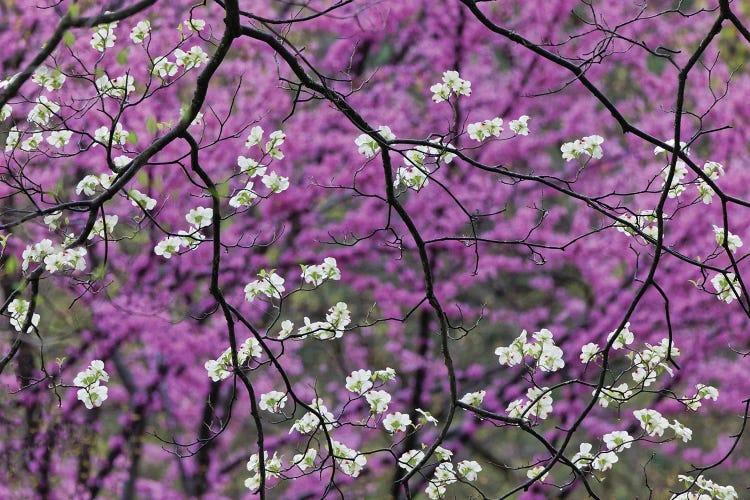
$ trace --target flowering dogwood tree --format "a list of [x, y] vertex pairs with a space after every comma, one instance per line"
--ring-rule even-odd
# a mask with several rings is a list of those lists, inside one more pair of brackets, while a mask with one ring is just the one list
[[37, 4], [0, 2], [0, 37], [5, 45], [0, 76], [0, 239], [5, 330], [0, 361], [3, 436], [0, 493], [7, 498], [239, 498], [411, 498], [604, 497], [739, 498], [747, 462], [743, 437], [750, 395], [746, 374], [749, 304], [742, 238], [750, 227], [744, 87], [749, 86], [747, 7], [731, 0], [697, 2], [509, 2], [352, 0], [183, 2], [54, 0]]

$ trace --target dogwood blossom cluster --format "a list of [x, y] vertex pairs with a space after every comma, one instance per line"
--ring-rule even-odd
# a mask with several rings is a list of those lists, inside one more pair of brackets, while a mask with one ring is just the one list
[[308, 317], [304, 317], [304, 325], [298, 329], [296, 338], [300, 339], [310, 335], [320, 340], [325, 340], [342, 337], [345, 329], [351, 322], [350, 312], [346, 303], [339, 302], [328, 310], [325, 321], [311, 322]]
[[711, 283], [715, 289], [717, 298], [729, 304], [741, 296], [741, 287], [735, 273], [728, 272], [726, 273], [718, 273], [711, 279]]
[[263, 295], [269, 298], [273, 298], [280, 299], [285, 290], [284, 284], [285, 280], [275, 272], [275, 268], [269, 271], [263, 269], [256, 275], [260, 278], [249, 283], [244, 287], [245, 298], [248, 302], [252, 302], [256, 297]]
[[304, 434], [310, 434], [316, 431], [321, 425], [328, 431], [332, 430], [338, 423], [334, 416], [323, 403], [323, 399], [317, 398], [312, 401], [310, 405], [316, 412], [309, 411], [305, 414], [293, 424], [289, 432], [290, 433], [294, 431]]
[[458, 71], [445, 71], [442, 77], [442, 81], [431, 86], [429, 91], [433, 93], [432, 99], [436, 104], [448, 100], [452, 94], [458, 95], [463, 95], [467, 96], [471, 95], [471, 82], [460, 78]]
[[676, 420], [671, 423], [656, 410], [648, 409], [636, 410], [633, 414], [640, 424], [642, 429], [651, 437], [659, 436], [663, 436], [665, 430], [672, 429], [674, 433], [674, 439], [680, 439], [684, 442], [689, 442], [692, 438], [692, 430], [688, 428]]
[[452, 148], [452, 144], [443, 144], [438, 141], [429, 141], [436, 146], [418, 146], [406, 152], [404, 156], [404, 167], [398, 167], [394, 181], [394, 188], [398, 189], [403, 187], [419, 191], [429, 183], [428, 176], [441, 161], [449, 165], [455, 157], [455, 154], [450, 152], [447, 148]]
[[112, 98], [122, 99], [129, 95], [135, 91], [135, 78], [131, 75], [124, 75], [111, 79], [106, 74], [95, 80], [95, 85], [100, 95]]
[[[425, 489], [425, 493], [429, 499], [439, 499], [445, 497], [447, 490], [447, 486], [457, 482], [459, 475], [464, 481], [471, 482], [476, 481], [482, 469], [481, 465], [475, 461], [467, 460], [461, 461], [454, 465], [451, 458], [453, 453], [449, 450], [439, 446], [435, 449], [435, 456], [439, 461]], [[416, 466], [424, 460], [425, 456], [424, 451], [413, 449], [405, 452], [399, 457], [397, 462], [399, 467], [409, 471], [413, 470]]]
[[196, 45], [191, 47], [189, 51], [186, 52], [181, 49], [176, 49], [174, 52], [177, 66], [184, 66], [186, 72], [187, 71], [195, 68], [199, 68], [203, 64], [207, 62], [209, 58], [207, 53], [199, 46]]
[[646, 347], [640, 351], [628, 353], [628, 357], [630, 357], [635, 368], [632, 373], [632, 377], [635, 383], [648, 387], [655, 381], [657, 377], [666, 371], [673, 377], [673, 371], [668, 362], [669, 356], [673, 359], [679, 357], [681, 352], [669, 339], [665, 338], [658, 345], [645, 344]]
[[637, 230], [656, 241], [658, 237], [657, 213], [653, 210], [642, 210], [636, 215], [626, 214], [619, 216], [618, 221], [614, 224], [618, 231], [630, 236], [638, 234]]
[[[368, 158], [374, 157], [380, 150], [379, 144], [368, 134], [361, 134], [354, 140], [358, 148], [358, 152]], [[396, 139], [396, 137], [388, 126], [378, 126], [377, 131], [384, 141], [392, 141]]]
[[526, 395], [527, 400], [521, 399], [515, 400], [508, 405], [506, 412], [511, 418], [528, 418], [527, 415], [535, 416], [543, 420], [547, 418], [553, 410], [553, 400], [550, 389], [546, 387], [532, 387], [527, 390]]
[[71, 248], [65, 248], [55, 247], [49, 239], [45, 239], [33, 245], [28, 245], [22, 253], [22, 270], [26, 271], [31, 263], [39, 263], [43, 262], [47, 271], [51, 273], [70, 271], [83, 271], [86, 267], [85, 257], [87, 253], [86, 249], [81, 247]]
[[116, 36], [114, 30], [119, 23], [115, 21], [111, 23], [98, 25], [94, 29], [90, 43], [91, 47], [100, 52], [104, 52], [108, 48], [113, 47], [117, 37]]
[[[251, 456], [246, 465], [247, 470], [253, 474], [250, 478], [246, 479], [244, 483], [245, 487], [252, 491], [256, 490], [260, 487], [261, 479], [259, 471], [260, 463], [260, 459], [258, 453]], [[268, 455], [268, 451], [264, 451], [264, 467], [266, 477], [278, 477], [282, 471], [283, 465], [280, 457], [274, 452], [273, 456], [269, 458]]]
[[127, 141], [129, 131], [125, 130], [121, 122], [118, 122], [110, 135], [110, 130], [108, 127], [104, 126], [97, 128], [94, 133], [94, 137], [97, 142], [106, 145], [124, 145]]
[[127, 196], [130, 200], [133, 206], [141, 208], [147, 211], [153, 210], [156, 206], [157, 201], [136, 189], [131, 189], [127, 192]]
[[603, 151], [601, 145], [605, 141], [600, 135], [591, 135], [566, 143], [561, 146], [562, 158], [567, 161], [579, 158], [582, 155], [587, 155], [594, 159], [599, 159], [603, 157]]
[[88, 236], [89, 241], [95, 237], [93, 236], [98, 236], [103, 239], [111, 238], [114, 228], [117, 224], [119, 219], [118, 215], [105, 215], [104, 220], [100, 217], [95, 221], [91, 231]]
[[88, 368], [78, 373], [74, 379], [73, 384], [80, 388], [77, 392], [77, 396], [78, 400], [82, 401], [87, 409], [91, 409], [101, 406], [108, 396], [108, 388], [100, 383], [109, 381], [109, 376], [105, 370], [103, 361], [99, 360], [93, 360], [90, 364]]
[[[675, 198], [679, 196], [684, 192], [686, 188], [682, 181], [688, 172], [686, 164], [682, 160], [677, 160], [674, 169], [668, 193], [668, 198]], [[662, 187], [663, 188], [672, 169], [671, 165], [666, 165], [662, 170], [661, 174], [660, 174], [663, 180]]]
[[518, 119], [509, 121], [508, 125], [511, 131], [518, 135], [528, 136], [529, 134], [528, 122], [530, 118], [528, 115], [521, 115]]
[[498, 347], [495, 352], [499, 359], [500, 364], [512, 367], [519, 364], [523, 361], [524, 357], [529, 356], [537, 361], [537, 365], [539, 369], [545, 372], [554, 372], [564, 367], [563, 355], [563, 351], [554, 344], [553, 333], [546, 328], [534, 333], [533, 338], [538, 342], [526, 342], [527, 334], [525, 329], [508, 347]]
[[63, 85], [67, 77], [61, 72], [59, 68], [55, 68], [51, 70], [46, 66], [39, 66], [34, 72], [32, 76], [32, 81], [41, 87], [43, 87], [48, 91], [59, 90]]
[[743, 243], [740, 237], [730, 232], [725, 230], [723, 227], [719, 227], [715, 225], [712, 225], [716, 241], [718, 245], [722, 246], [724, 245], [725, 231], [727, 235], [727, 247], [731, 253], [735, 253], [739, 247], [743, 247]]
[[[707, 161], [704, 165], [702, 170], [706, 176], [713, 181], [715, 181], [725, 173], [723, 165], [717, 162], [711, 161]], [[704, 204], [709, 204], [712, 202], [715, 191], [705, 180], [701, 179], [698, 184], [697, 188], [699, 197]]]
[[327, 280], [337, 281], [341, 279], [341, 274], [335, 258], [326, 257], [321, 265], [311, 265], [309, 266], [301, 265], [302, 271], [302, 278], [307, 283], [317, 287]]
[[274, 413], [281, 413], [281, 410], [285, 407], [287, 400], [287, 396], [285, 393], [278, 391], [271, 391], [261, 395], [258, 405], [261, 410], [265, 410]]
[[503, 130], [502, 126], [503, 122], [502, 118], [497, 117], [480, 122], [472, 123], [467, 126], [467, 131], [471, 139], [480, 142], [492, 136], [499, 137]]
[[[225, 350], [217, 359], [205, 361], [204, 367], [212, 381], [217, 382], [228, 378], [232, 373], [232, 353], [230, 347]], [[260, 358], [263, 351], [261, 345], [254, 337], [250, 337], [242, 344], [237, 348], [237, 361], [239, 366], [243, 365], [249, 358]]]
[[36, 103], [29, 112], [26, 119], [31, 123], [41, 126], [47, 125], [51, 119], [60, 109], [60, 105], [54, 102], [49, 100], [46, 96], [42, 95], [37, 99]]
[[[16, 298], [8, 305], [7, 310], [10, 316], [10, 324], [14, 327], [17, 332], [21, 332], [28, 318], [28, 314], [30, 309], [30, 303], [24, 299]], [[40, 319], [40, 315], [35, 312], [32, 316], [30, 323], [25, 333], [32, 333], [33, 330], [38, 327]]]
[[131, 30], [129, 37], [134, 44], [141, 44], [150, 33], [151, 27], [149, 20], [142, 20], [137, 23]]
[[700, 475], [696, 478], [684, 475], [678, 475], [678, 480], [686, 484], [687, 488], [697, 487], [701, 493], [693, 493], [687, 492], [672, 496], [669, 500], [733, 500], [739, 498], [738, 494], [732, 485], [724, 486], [720, 485]]
[[481, 391], [467, 393], [458, 400], [463, 403], [471, 406], [478, 407], [481, 405], [486, 394], [486, 390], [479, 390]]
[[695, 411], [702, 406], [701, 400], [708, 399], [715, 401], [719, 398], [719, 391], [715, 387], [702, 384], [699, 383], [695, 385], [696, 394], [692, 396], [686, 396], [680, 400], [688, 409]]
[[197, 247], [205, 238], [200, 230], [211, 225], [213, 216], [213, 209], [208, 207], [197, 207], [190, 210], [184, 217], [190, 226], [188, 230], [179, 230], [177, 236], [168, 236], [159, 241], [154, 248], [154, 253], [167, 259], [169, 259], [180, 251], [182, 247], [193, 249]]
[[[290, 185], [288, 178], [280, 175], [276, 171], [267, 172], [267, 166], [253, 159], [238, 155], [237, 163], [242, 173], [247, 174], [250, 179], [261, 175], [261, 182], [269, 189], [272, 194], [278, 194], [288, 189]], [[277, 160], [283, 159], [284, 155], [280, 148], [287, 136], [279, 129], [270, 134], [263, 150], [265, 156]], [[243, 190], [239, 191], [230, 201], [230, 206], [238, 208], [242, 206], [250, 206], [257, 197], [257, 193], [253, 189], [253, 182], [248, 182]], [[249, 149], [257, 145], [259, 149], [263, 140], [264, 130], [259, 126], [254, 126], [246, 139], [245, 146]]]

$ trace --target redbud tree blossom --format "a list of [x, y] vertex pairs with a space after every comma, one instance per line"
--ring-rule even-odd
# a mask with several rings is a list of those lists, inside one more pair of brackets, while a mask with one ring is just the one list
[[737, 498], [747, 485], [748, 303], [744, 241], [750, 228], [750, 174], [747, 170], [750, 9], [731, 0], [672, 2], [338, 0], [275, 1], [45, 0], [38, 2], [0, 2], [0, 281], [2, 288], [0, 497], [7, 498], [502, 498], [594, 497]]

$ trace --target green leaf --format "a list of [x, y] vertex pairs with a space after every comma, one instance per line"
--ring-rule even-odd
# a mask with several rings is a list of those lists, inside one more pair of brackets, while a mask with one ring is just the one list
[[154, 134], [156, 133], [157, 129], [157, 123], [155, 118], [151, 117], [147, 119], [146, 124], [147, 129], [149, 133]]
[[75, 35], [70, 31], [66, 31], [63, 36], [63, 41], [65, 46], [67, 47], [71, 47], [74, 45], [75, 41]]
[[126, 47], [117, 54], [116, 58], [117, 62], [121, 65], [126, 65], [128, 60], [129, 51], [129, 47]]
[[127, 141], [128, 142], [135, 145], [138, 141], [137, 134], [133, 131], [129, 131], [129, 132], [126, 139]]

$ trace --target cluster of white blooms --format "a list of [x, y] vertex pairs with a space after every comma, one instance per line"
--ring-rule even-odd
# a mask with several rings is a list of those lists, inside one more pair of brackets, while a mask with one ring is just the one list
[[[254, 454], [250, 458], [246, 465], [247, 470], [254, 474], [250, 478], [246, 479], [244, 483], [245, 487], [253, 491], [257, 490], [260, 486], [261, 478], [259, 471], [260, 459], [258, 454]], [[271, 458], [268, 457], [268, 452], [264, 450], [264, 468], [266, 473], [266, 477], [278, 477], [282, 470], [283, 466], [281, 459], [275, 451]]]
[[266, 297], [280, 299], [282, 294], [285, 290], [284, 284], [285, 280], [274, 271], [276, 270], [267, 271], [264, 269], [259, 272], [257, 276], [260, 278], [249, 283], [244, 287], [245, 298], [248, 302], [252, 302], [257, 297], [264, 294]]
[[716, 291], [716, 295], [718, 299], [729, 304], [733, 301], [741, 296], [741, 287], [739, 281], [736, 277], [735, 273], [718, 273], [711, 279], [711, 283]]
[[111, 80], [108, 75], [104, 74], [95, 81], [95, 85], [100, 95], [115, 98], [122, 99], [135, 91], [135, 80], [133, 76], [129, 75], [122, 75]]
[[499, 137], [504, 130], [502, 126], [503, 120], [498, 117], [497, 117], [480, 122], [472, 123], [467, 126], [467, 131], [471, 139], [480, 142], [492, 136]]
[[[24, 299], [16, 298], [9, 305], [7, 310], [10, 316], [10, 324], [14, 327], [17, 332], [21, 332], [23, 327], [27, 320], [30, 307], [30, 303]], [[40, 315], [35, 312], [32, 316], [30, 323], [25, 333], [31, 333], [38, 326], [40, 319]]]
[[528, 136], [529, 132], [528, 121], [530, 117], [526, 115], [521, 115], [518, 119], [510, 121], [508, 125], [511, 131], [518, 135]]
[[365, 398], [370, 406], [371, 413], [376, 414], [384, 413], [388, 408], [391, 401], [391, 396], [388, 392], [381, 390], [372, 390], [365, 393]]
[[136, 189], [130, 189], [127, 193], [127, 195], [134, 207], [139, 207], [145, 210], [152, 210], [155, 208], [157, 201], [141, 192]]
[[267, 169], [266, 165], [261, 164], [251, 158], [247, 158], [243, 156], [238, 156], [237, 161], [239, 167], [241, 172], [248, 175], [251, 178], [255, 177], [259, 175], [261, 176], [265, 175]]
[[[599, 394], [598, 404], [603, 408], [607, 408], [611, 404], [615, 404], [619, 405], [629, 400], [633, 393], [625, 382], [617, 386], [602, 387], [602, 388]], [[597, 393], [595, 389], [592, 393], [593, 394]]]
[[108, 48], [113, 47], [116, 40], [116, 36], [114, 30], [117, 26], [119, 22], [115, 22], [107, 24], [102, 24], [95, 27], [90, 43], [92, 47], [99, 52], [103, 52]]
[[[722, 175], [724, 175], [724, 168], [722, 164], [713, 161], [704, 162], [703, 170], [704, 174], [714, 181], [718, 179]], [[704, 204], [711, 204], [715, 192], [711, 186], [705, 181], [701, 180], [698, 185], [698, 196]]]
[[[675, 166], [668, 194], [668, 198], [675, 198], [681, 195], [686, 189], [682, 181], [688, 172], [686, 164], [682, 160], [677, 160]], [[663, 180], [662, 187], [663, 188], [672, 169], [671, 165], [666, 165], [662, 170], [661, 174], [660, 174]]]
[[[205, 361], [204, 367], [212, 381], [217, 382], [228, 378], [232, 372], [232, 356], [231, 347], [225, 350], [217, 359]], [[260, 343], [253, 337], [249, 337], [237, 350], [237, 357], [238, 365], [242, 365], [250, 358], [260, 358], [263, 352]]]
[[154, 76], [158, 74], [160, 78], [164, 79], [164, 78], [173, 76], [177, 73], [178, 69], [178, 65], [175, 63], [170, 61], [167, 56], [161, 56], [154, 59], [153, 63], [153, 67], [151, 72]]
[[322, 400], [318, 398], [313, 400], [310, 405], [322, 418], [318, 417], [314, 412], [307, 412], [293, 424], [289, 432], [290, 433], [294, 431], [304, 434], [309, 434], [315, 432], [319, 426], [323, 425], [328, 432], [337, 424], [336, 417], [327, 409]]
[[36, 103], [32, 108], [28, 114], [27, 119], [29, 122], [40, 126], [46, 125], [55, 114], [60, 110], [60, 106], [43, 95], [37, 99]]
[[608, 341], [616, 336], [615, 340], [612, 345], [612, 348], [616, 350], [622, 348], [627, 345], [630, 345], [634, 340], [634, 334], [629, 330], [630, 322], [628, 322], [618, 331], [614, 331], [609, 334], [607, 338]]
[[578, 158], [584, 154], [596, 159], [602, 158], [603, 152], [601, 145], [605, 141], [600, 135], [591, 135], [566, 143], [561, 146], [562, 158], [567, 161], [568, 161]]
[[83, 194], [87, 196], [92, 196], [100, 189], [105, 190], [110, 188], [113, 180], [116, 176], [116, 174], [103, 174], [99, 175], [86, 175], [77, 185], [75, 191], [77, 195]]
[[529, 356], [537, 361], [537, 365], [543, 372], [554, 372], [564, 367], [563, 354], [562, 350], [554, 344], [553, 333], [546, 328], [534, 333], [533, 338], [538, 342], [526, 343], [527, 333], [525, 329], [508, 347], [498, 347], [495, 351], [501, 365], [512, 366], [520, 364], [523, 360], [525, 356]]
[[[240, 170], [251, 178], [261, 175], [261, 182], [275, 195], [288, 189], [290, 185], [288, 177], [284, 177], [273, 171], [268, 174], [267, 166], [253, 159], [238, 155], [237, 162]], [[265, 146], [265, 155], [273, 159], [280, 160], [285, 157], [280, 148], [287, 136], [279, 129], [270, 134]], [[230, 201], [230, 205], [237, 208], [250, 205], [257, 195], [252, 189], [254, 183], [249, 183]], [[260, 145], [263, 139], [264, 130], [259, 126], [254, 126], [245, 142], [245, 147], [250, 148]]]
[[731, 500], [738, 499], [739, 497], [734, 487], [730, 486], [722, 486], [700, 475], [695, 479], [689, 476], [683, 475], [678, 475], [678, 479], [686, 484], [690, 488], [696, 486], [702, 493], [699, 494], [686, 492], [678, 495], [673, 495], [669, 500]]
[[[670, 153], [665, 149], [659, 146], [654, 148], [654, 155], [657, 156], [661, 154], [667, 156], [672, 153]], [[686, 156], [690, 156], [690, 150], [688, 146], [687, 148], [687, 143], [680, 141], [680, 149]], [[674, 139], [670, 139], [664, 142], [673, 149], [675, 143]]]
[[311, 284], [316, 287], [320, 285], [325, 281], [330, 280], [336, 281], [341, 279], [341, 274], [335, 258], [326, 257], [321, 265], [311, 265], [309, 266], [301, 265], [302, 271], [302, 275], [301, 276], [306, 283]]
[[486, 390], [479, 390], [481, 391], [467, 393], [463, 397], [458, 400], [463, 403], [471, 406], [478, 407], [481, 405], [486, 394]]
[[51, 92], [51, 91], [60, 89], [66, 80], [66, 76], [61, 72], [59, 68], [52, 70], [45, 66], [39, 66], [31, 77], [33, 82]]
[[527, 478], [532, 479], [537, 478], [539, 475], [538, 481], [545, 481], [549, 474], [549, 472], [542, 474], [545, 468], [544, 466], [539, 465], [529, 469], [526, 474]]
[[410, 416], [408, 414], [404, 414], [400, 412], [396, 412], [391, 414], [386, 415], [383, 420], [383, 426], [387, 432], [392, 433], [401, 432], [405, 432], [412, 423]]
[[[451, 459], [454, 452], [439, 446], [435, 450], [435, 455], [439, 462], [432, 475], [425, 490], [427, 497], [431, 499], [440, 499], [445, 497], [448, 485], [456, 483], [460, 475], [465, 481], [472, 482], [477, 480], [478, 475], [482, 470], [481, 465], [475, 461], [467, 460], [460, 461], [454, 466]], [[412, 470], [425, 459], [425, 453], [421, 450], [412, 449], [402, 454], [398, 459], [398, 466], [408, 471]]]
[[[122, 123], [118, 122], [111, 134], [111, 143], [115, 145], [124, 145], [127, 141], [129, 131], [124, 129]], [[94, 137], [97, 142], [106, 145], [110, 145], [110, 131], [108, 127], [103, 126], [96, 129], [94, 133]]]
[[244, 188], [235, 193], [229, 201], [229, 204], [231, 207], [238, 208], [246, 206], [251, 206], [254, 201], [258, 196], [253, 190], [254, 185], [253, 181], [248, 181]]
[[582, 363], [586, 364], [596, 359], [600, 351], [598, 344], [594, 343], [588, 343], [582, 346], [580, 358]]
[[[203, 228], [212, 225], [213, 209], [205, 207], [196, 207], [188, 212], [185, 217], [190, 226], [188, 230], [179, 230], [177, 236], [168, 236], [158, 242], [154, 249], [154, 253], [167, 259], [170, 259], [175, 254], [179, 252], [182, 247], [186, 247], [192, 249], [196, 248], [205, 238], [199, 231]], [[155, 200], [150, 199], [155, 206]], [[146, 209], [149, 209], [147, 204]]]
[[553, 410], [553, 399], [551, 393], [547, 387], [532, 387], [527, 390], [526, 395], [528, 401], [521, 399], [515, 400], [508, 405], [506, 412], [510, 417], [517, 418], [528, 418], [527, 415], [535, 416], [542, 420], [547, 418]]
[[87, 253], [86, 249], [81, 247], [64, 249], [62, 248], [55, 248], [49, 249], [45, 247], [38, 254], [35, 252], [36, 248], [27, 254], [31, 247], [27, 247], [24, 253], [24, 262], [27, 267], [29, 262], [36, 262], [42, 260], [42, 255], [46, 271], [52, 273], [70, 271], [83, 271], [86, 267], [85, 257]]
[[43, 141], [43, 134], [40, 132], [36, 132], [22, 142], [20, 146], [20, 150], [27, 152], [32, 151], [39, 148]]
[[342, 472], [346, 475], [357, 478], [367, 462], [366, 456], [358, 452], [335, 440], [330, 441], [333, 445], [332, 454], [335, 458], [338, 465]]
[[[618, 231], [630, 236], [637, 234], [636, 229], [645, 235], [655, 240], [658, 238], [657, 213], [653, 210], [643, 210], [637, 215], [633, 215], [627, 214], [620, 216], [615, 225]], [[637, 229], [631, 227], [632, 224]]]
[[137, 44], [141, 44], [150, 33], [151, 26], [148, 20], [140, 21], [132, 28], [129, 36], [133, 43]]
[[719, 396], [719, 391], [714, 387], [701, 384], [696, 384], [696, 394], [691, 397], [686, 396], [680, 401], [684, 404], [691, 410], [695, 411], [702, 406], [701, 400], [706, 399], [717, 400]]
[[373, 387], [372, 376], [372, 372], [369, 370], [360, 369], [352, 372], [350, 375], [346, 377], [346, 384], [345, 386], [347, 390], [361, 396]]
[[663, 436], [665, 430], [670, 429], [674, 430], [674, 439], [680, 439], [684, 442], [688, 442], [692, 437], [692, 430], [675, 420], [670, 424], [668, 420], [664, 417], [658, 411], [650, 409], [637, 410], [632, 414], [640, 423], [642, 429], [651, 437], [659, 436]]
[[308, 448], [304, 455], [300, 454], [294, 455], [292, 460], [294, 465], [296, 465], [303, 473], [309, 468], [313, 468], [315, 460], [318, 451], [313, 448]]
[[638, 384], [642, 384], [644, 388], [649, 386], [655, 381], [656, 377], [660, 375], [665, 371], [673, 377], [673, 371], [666, 361], [669, 355], [673, 358], [679, 357], [681, 353], [677, 347], [666, 338], [657, 345], [653, 346], [647, 343], [645, 348], [638, 352], [632, 352], [627, 355], [631, 358], [635, 369], [632, 374], [632, 378]]
[[471, 95], [471, 82], [461, 79], [457, 71], [445, 71], [443, 74], [441, 83], [437, 83], [431, 86], [429, 91], [433, 93], [432, 99], [435, 103], [439, 103], [448, 100], [454, 92], [457, 96], [462, 95], [468, 96]]
[[202, 64], [207, 62], [209, 58], [206, 52], [199, 46], [192, 46], [190, 50], [187, 52], [177, 48], [174, 52], [177, 66], [184, 66], [186, 71], [191, 69], [200, 67]]
[[271, 158], [279, 160], [285, 158], [279, 147], [284, 143], [286, 137], [284, 133], [280, 130], [276, 130], [269, 135], [269, 139], [265, 145], [265, 153], [269, 155]]
[[101, 406], [103, 402], [108, 396], [108, 388], [99, 383], [109, 381], [109, 377], [107, 373], [104, 369], [104, 363], [100, 360], [93, 360], [90, 364], [88, 368], [78, 373], [73, 382], [74, 385], [81, 388], [77, 392], [77, 396], [78, 400], [82, 401], [87, 409]]
[[271, 391], [261, 395], [258, 405], [261, 410], [265, 410], [274, 413], [281, 413], [281, 411], [285, 406], [287, 401], [287, 397], [285, 393], [278, 391]]
[[[368, 158], [374, 157], [380, 150], [380, 147], [376, 141], [368, 134], [361, 134], [354, 140], [358, 148], [358, 152]], [[384, 141], [392, 141], [396, 139], [396, 137], [388, 126], [379, 126], [377, 131]]]
[[183, 21], [183, 25], [191, 31], [194, 31], [198, 32], [204, 30], [206, 25], [206, 20], [192, 18], [187, 20]]
[[625, 431], [613, 431], [603, 436], [603, 440], [608, 449], [616, 452], [619, 451], [630, 448], [634, 439]]
[[[432, 170], [431, 165], [437, 166], [438, 162], [451, 163], [456, 155], [447, 149], [454, 147], [450, 144], [444, 144], [437, 140], [430, 140], [436, 146], [417, 146], [413, 149], [406, 152], [404, 158], [405, 166], [398, 169], [394, 180], [394, 187], [398, 189], [401, 187], [408, 188], [419, 191], [429, 183], [428, 177]], [[434, 157], [430, 162], [424, 161], [429, 157]]]
[[[736, 253], [737, 249], [743, 246], [743, 243], [740, 237], [726, 230], [727, 238], [727, 247], [732, 253]], [[712, 225], [716, 241], [718, 245], [723, 246], [724, 244], [725, 231], [723, 227], [719, 227], [715, 225]]]
[[8, 104], [4, 104], [0, 109], [0, 121], [3, 121], [10, 117], [12, 113], [12, 107]]
[[46, 142], [50, 145], [56, 148], [62, 148], [69, 143], [70, 139], [72, 138], [73, 132], [69, 130], [58, 130], [50, 132], [52, 133], [46, 138]]
[[350, 312], [346, 303], [342, 302], [338, 302], [337, 304], [329, 309], [325, 321], [311, 322], [308, 317], [304, 317], [304, 326], [299, 328], [297, 334], [298, 338], [303, 338], [309, 334], [320, 340], [325, 340], [342, 337], [345, 329], [351, 322]]
[[96, 235], [103, 239], [112, 237], [112, 233], [119, 219], [118, 215], [105, 215], [104, 220], [100, 217], [95, 221], [91, 231], [88, 236], [89, 241], [91, 239]]

